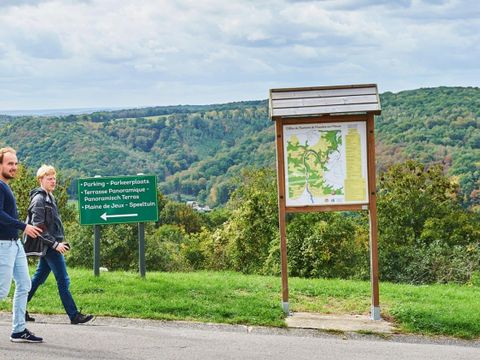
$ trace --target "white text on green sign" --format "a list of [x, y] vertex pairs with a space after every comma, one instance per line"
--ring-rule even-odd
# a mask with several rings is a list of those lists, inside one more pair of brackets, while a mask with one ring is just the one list
[[102, 177], [78, 179], [78, 188], [80, 211], [80, 223], [84, 225], [137, 222], [158, 221], [158, 213], [156, 183], [156, 177], [147, 175], [137, 176], [111, 177]]

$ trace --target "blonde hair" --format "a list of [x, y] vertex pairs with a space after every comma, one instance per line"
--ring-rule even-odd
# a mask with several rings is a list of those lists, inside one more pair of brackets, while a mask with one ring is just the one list
[[9, 147], [5, 147], [0, 149], [0, 164], [4, 163], [3, 162], [5, 152], [6, 153], [11, 153], [16, 154], [16, 152], [13, 148]]
[[36, 176], [39, 181], [44, 177], [48, 175], [56, 175], [56, 171], [54, 167], [50, 165], [43, 164], [37, 171]]

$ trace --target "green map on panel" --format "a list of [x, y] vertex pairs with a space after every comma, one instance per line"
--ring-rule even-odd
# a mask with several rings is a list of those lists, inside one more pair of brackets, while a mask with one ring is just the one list
[[289, 198], [293, 200], [298, 199], [306, 192], [311, 199], [312, 204], [315, 198], [322, 197], [326, 195], [344, 195], [344, 191], [343, 186], [335, 186], [331, 184], [326, 184], [324, 174], [329, 171], [327, 165], [332, 155], [336, 154], [339, 155], [342, 142], [342, 134], [341, 130], [318, 131], [318, 141], [311, 144], [307, 141], [301, 143], [296, 135], [291, 135], [287, 140], [286, 153], [287, 151], [288, 192]]

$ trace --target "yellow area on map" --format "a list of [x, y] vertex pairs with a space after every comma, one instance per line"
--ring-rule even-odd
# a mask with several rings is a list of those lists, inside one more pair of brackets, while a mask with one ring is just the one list
[[344, 181], [345, 197], [345, 201], [366, 201], [366, 181], [362, 174], [362, 169], [361, 146], [360, 135], [356, 128], [349, 128], [345, 143], [346, 153], [346, 177]]
[[292, 150], [287, 154], [291, 160], [288, 163], [288, 173], [294, 175], [292, 176], [300, 177], [301, 182], [295, 183], [291, 183], [289, 187], [290, 198], [296, 199], [300, 197], [303, 193], [305, 189], [305, 180], [302, 173], [298, 173], [296, 166], [296, 164], [292, 159], [302, 159], [303, 157], [304, 150], [299, 147], [299, 140], [296, 135], [292, 135], [289, 140], [289, 142], [293, 148], [298, 150]]

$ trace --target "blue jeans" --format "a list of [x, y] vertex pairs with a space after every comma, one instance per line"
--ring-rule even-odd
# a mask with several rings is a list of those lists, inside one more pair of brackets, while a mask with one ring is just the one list
[[67, 272], [65, 259], [63, 255], [55, 250], [50, 248], [48, 248], [45, 256], [40, 258], [35, 274], [33, 276], [31, 289], [28, 295], [28, 301], [31, 300], [39, 286], [45, 282], [51, 271], [54, 274], [57, 284], [58, 291], [65, 310], [71, 321], [79, 313], [71, 293], [69, 292], [70, 279]]
[[21, 241], [0, 240], [0, 299], [7, 297], [11, 286], [12, 276], [15, 282], [15, 291], [13, 301], [12, 333], [22, 332], [25, 328], [25, 313], [28, 293], [31, 287], [30, 276], [29, 276], [27, 259]]

